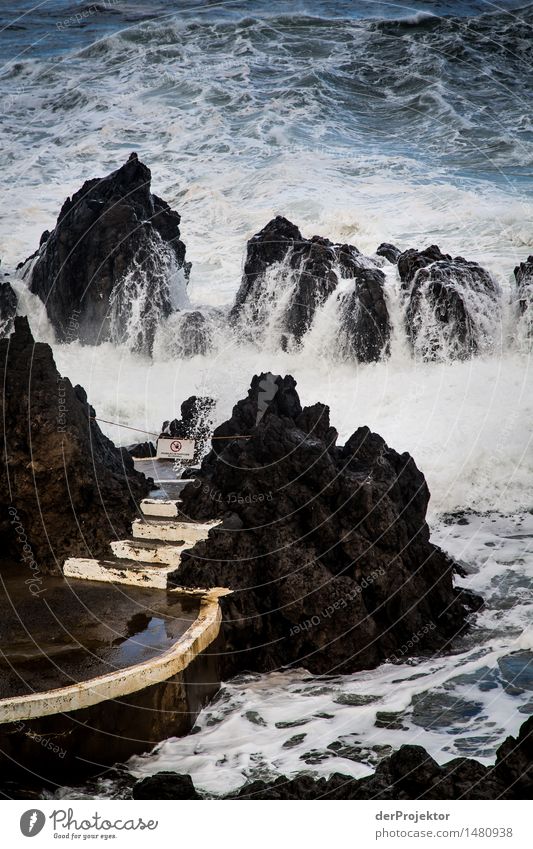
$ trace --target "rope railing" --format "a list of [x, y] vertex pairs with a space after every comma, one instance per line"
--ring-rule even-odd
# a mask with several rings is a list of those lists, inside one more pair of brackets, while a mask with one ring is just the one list
[[[149, 431], [113, 421], [94, 416], [89, 416], [92, 420], [112, 425], [148, 435], [158, 438], [162, 434]], [[221, 436], [207, 435], [199, 437], [199, 439], [225, 440], [242, 439], [246, 439], [251, 437], [251, 435], [243, 435]]]

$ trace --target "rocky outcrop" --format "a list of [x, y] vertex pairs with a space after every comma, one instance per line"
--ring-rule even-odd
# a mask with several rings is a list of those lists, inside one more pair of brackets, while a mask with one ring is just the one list
[[150, 351], [158, 322], [174, 310], [170, 279], [180, 267], [187, 278], [190, 266], [185, 261], [185, 245], [180, 239], [180, 215], [161, 199], [150, 192], [151, 172], [133, 153], [122, 167], [105, 177], [86, 181], [80, 190], [65, 201], [53, 232], [43, 234], [38, 252], [28, 261], [22, 272], [28, 280], [31, 291], [41, 297], [60, 342], [78, 339], [83, 343], [96, 344], [109, 339], [127, 343], [134, 349]]
[[406, 320], [407, 332], [415, 353], [425, 360], [442, 359], [465, 359], [477, 353], [484, 353], [492, 350], [500, 333], [500, 304], [498, 288], [487, 271], [476, 263], [442, 253], [437, 246], [433, 245], [422, 251], [410, 249], [401, 254], [398, 260], [398, 270], [406, 296]]
[[17, 296], [9, 282], [0, 282], [0, 337], [4, 337], [8, 335], [12, 332], [14, 324], [14, 320], [17, 310]]
[[395, 246], [389, 243], [381, 243], [376, 250], [376, 254], [385, 258], [393, 264], [396, 264], [402, 252]]
[[533, 254], [514, 269], [514, 273], [517, 290], [517, 298], [520, 322], [524, 327], [525, 335], [529, 338], [533, 337]]
[[49, 345], [34, 342], [26, 317], [15, 318], [15, 331], [9, 338], [0, 341], [0, 373], [4, 388], [0, 402], [3, 427], [3, 462], [0, 480], [0, 535], [5, 556], [18, 563], [28, 578], [38, 570], [59, 569], [67, 556], [98, 556], [108, 553], [109, 540], [126, 535], [138, 501], [151, 489], [148, 480], [133, 469], [133, 462], [127, 451], [118, 449], [101, 432], [83, 389], [59, 374]]
[[354, 246], [334, 243], [328, 239], [317, 236], [307, 239], [303, 237], [297, 226], [279, 216], [272, 220], [248, 242], [243, 279], [230, 315], [234, 322], [241, 318], [244, 331], [255, 330], [260, 333], [277, 315], [277, 325], [273, 330], [278, 334], [280, 344], [285, 348], [301, 344], [313, 322], [317, 311], [336, 290], [341, 279], [355, 278], [352, 290], [342, 296], [342, 325], [338, 328], [346, 340], [344, 347], [347, 353], [362, 362], [377, 361], [387, 350], [390, 327], [384, 292], [384, 276], [373, 261], [363, 256]]
[[213, 428], [213, 413], [215, 405], [215, 400], [207, 396], [191, 396], [181, 404], [181, 418], [163, 422], [161, 435], [185, 439], [194, 439], [196, 443], [195, 457], [193, 463], [198, 463], [205, 453], [206, 447]]
[[201, 355], [205, 356], [212, 348], [212, 337], [211, 328], [209, 322], [204, 314], [197, 310], [192, 311], [181, 312], [178, 331], [178, 337], [175, 344], [179, 358], [190, 358], [194, 356]]
[[263, 290], [263, 278], [268, 269], [274, 265], [282, 263], [295, 246], [302, 244], [303, 238], [298, 227], [282, 216], [276, 216], [258, 233], [248, 241], [242, 282], [232, 311], [233, 319], [240, 313], [244, 306], [248, 306], [247, 315], [257, 321], [260, 317], [260, 302]]
[[[457, 758], [441, 766], [421, 747], [406, 745], [379, 763], [374, 774], [358, 780], [346, 775], [336, 773], [327, 778], [316, 779], [308, 775], [300, 775], [290, 779], [282, 777], [270, 782], [259, 780], [247, 784], [237, 792], [226, 797], [232, 799], [304, 799], [461, 800], [530, 799], [533, 789], [533, 716], [522, 725], [517, 738], [510, 737], [498, 748], [495, 766], [485, 766], [473, 759]], [[161, 772], [140, 781], [132, 788], [133, 799], [198, 799], [206, 797], [196, 792], [190, 776], [167, 772]]]
[[329, 409], [323, 403], [302, 409], [293, 378], [264, 374], [253, 379], [248, 396], [234, 407], [232, 418], [215, 430], [214, 437], [236, 437], [212, 441], [213, 448], [203, 461], [200, 476], [182, 490], [182, 513], [199, 520], [223, 518], [223, 524], [183, 556], [175, 581], [184, 586], [228, 586], [234, 593], [223, 599], [226, 675], [244, 668], [271, 670], [287, 664], [303, 666], [315, 673], [350, 672], [375, 666], [393, 656], [441, 648], [464, 628], [467, 614], [479, 601], [452, 586], [453, 561], [430, 542], [425, 518], [429, 495], [424, 477], [408, 454], [399, 454], [366, 427], [358, 428], [344, 446], [336, 446], [337, 434], [329, 421]]
[[144, 459], [156, 456], [156, 447], [151, 441], [147, 441], [128, 446], [128, 451], [132, 458]]
[[398, 272], [404, 288], [408, 288], [412, 283], [417, 272], [421, 268], [426, 267], [437, 261], [452, 261], [452, 257], [441, 252], [439, 246], [432, 245], [422, 251], [415, 249], [409, 249], [400, 254], [397, 260]]
[[343, 327], [346, 347], [353, 358], [360, 362], [372, 362], [380, 360], [383, 356], [388, 355], [391, 329], [386, 301], [384, 295], [385, 276], [381, 270], [369, 268], [356, 268], [353, 274], [355, 280], [354, 289], [343, 299]]

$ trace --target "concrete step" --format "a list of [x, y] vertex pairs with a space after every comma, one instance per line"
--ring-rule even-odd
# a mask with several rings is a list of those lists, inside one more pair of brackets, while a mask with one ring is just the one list
[[221, 522], [201, 523], [195, 523], [158, 519], [147, 521], [136, 519], [132, 524], [132, 534], [135, 539], [147, 539], [180, 543], [182, 545], [194, 545], [198, 540], [206, 539], [209, 531]]
[[150, 563], [114, 559], [110, 560], [101, 560], [86, 558], [68, 558], [64, 565], [64, 573], [65, 577], [84, 580], [126, 584], [135, 586], [167, 589], [167, 575], [176, 569], [176, 565], [157, 565]]
[[145, 498], [140, 503], [140, 507], [141, 511], [145, 516], [165, 518], [173, 518], [179, 516], [179, 510], [178, 506], [181, 502], [181, 499]]
[[156, 540], [129, 539], [111, 542], [111, 548], [116, 558], [163, 565], [171, 565], [175, 568], [179, 565], [182, 551], [190, 547], [187, 543], [180, 545], [174, 545]]

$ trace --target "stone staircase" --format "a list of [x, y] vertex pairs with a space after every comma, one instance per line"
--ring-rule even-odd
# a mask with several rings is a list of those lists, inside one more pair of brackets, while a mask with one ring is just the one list
[[152, 499], [143, 499], [140, 505], [143, 518], [135, 519], [132, 524], [132, 538], [109, 543], [114, 556], [108, 559], [68, 558], [64, 565], [64, 576], [70, 578], [117, 583], [148, 587], [166, 588], [168, 575], [179, 569], [182, 552], [194, 546], [199, 540], [206, 539], [210, 530], [220, 522], [197, 523], [180, 520], [179, 499]]

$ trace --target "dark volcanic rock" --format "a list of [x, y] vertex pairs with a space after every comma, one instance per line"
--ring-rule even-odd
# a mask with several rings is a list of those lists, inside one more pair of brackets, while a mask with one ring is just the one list
[[343, 326], [346, 334], [347, 346], [352, 356], [360, 362], [376, 362], [389, 352], [389, 344], [391, 328], [384, 292], [385, 275], [379, 269], [359, 268], [354, 271], [355, 284], [353, 290], [345, 299], [343, 305]]
[[150, 776], [136, 783], [132, 790], [132, 795], [134, 799], [158, 800], [171, 799], [189, 800], [201, 798], [195, 789], [191, 777], [186, 774], [181, 774], [170, 772], [161, 772]]
[[517, 287], [519, 313], [523, 318], [526, 328], [526, 333], [529, 337], [533, 336], [533, 255], [532, 255], [514, 269], [514, 274]]
[[382, 256], [389, 260], [391, 263], [396, 264], [401, 253], [401, 251], [395, 246], [389, 243], [381, 243], [377, 249], [376, 252], [377, 255]]
[[433, 245], [421, 252], [411, 249], [401, 254], [398, 260], [398, 269], [407, 300], [406, 317], [407, 331], [414, 351], [425, 359], [465, 359], [477, 353], [490, 351], [499, 335], [500, 305], [498, 288], [487, 271], [476, 263], [442, 253], [438, 247]]
[[215, 400], [207, 396], [191, 396], [181, 404], [181, 418], [163, 422], [162, 429], [162, 435], [185, 439], [196, 439], [196, 449], [193, 463], [198, 463], [203, 456], [213, 428], [213, 412], [215, 405]]
[[4, 390], [1, 401], [1, 415], [4, 426], [3, 464], [0, 485], [1, 520], [0, 531], [4, 553], [21, 564], [21, 570], [60, 568], [67, 556], [98, 556], [108, 553], [109, 540], [128, 533], [136, 502], [150, 490], [148, 479], [134, 470], [132, 459], [125, 449], [119, 450], [102, 433], [93, 418], [94, 410], [87, 402], [85, 391], [59, 375], [49, 345], [34, 342], [26, 318], [15, 318], [15, 331], [9, 338], [0, 341], [0, 367]]
[[212, 349], [212, 337], [210, 325], [204, 314], [196, 310], [197, 311], [184, 312], [181, 314], [178, 329], [179, 337], [176, 341], [176, 348], [178, 355], [183, 358], [189, 358], [198, 355], [206, 355]]
[[429, 494], [424, 477], [408, 454], [398, 454], [366, 427], [360, 427], [343, 447], [336, 446], [337, 431], [329, 424], [329, 408], [320, 403], [302, 410], [293, 378], [266, 374], [254, 378], [247, 398], [235, 405], [232, 417], [215, 431], [215, 436], [250, 435], [249, 439], [217, 440], [203, 462], [200, 477], [182, 490], [183, 513], [197, 519], [224, 518], [224, 524], [183, 556], [176, 583], [189, 586], [225, 586], [235, 591], [222, 600], [227, 673], [246, 668], [269, 670], [288, 664], [303, 666], [316, 673], [347, 672], [375, 666], [388, 657], [442, 647], [461, 630], [474, 599], [452, 587], [453, 561], [430, 542], [425, 517]]
[[154, 457], [156, 456], [156, 449], [154, 445], [151, 441], [144, 442], [128, 446], [128, 451], [131, 457], [140, 459]]
[[452, 261], [452, 257], [441, 252], [439, 246], [432, 245], [422, 251], [414, 249], [409, 249], [400, 254], [397, 260], [399, 276], [406, 289], [413, 281], [418, 270], [438, 261]]
[[354, 278], [353, 290], [343, 298], [344, 325], [339, 328], [346, 340], [344, 347], [347, 353], [363, 362], [375, 361], [387, 350], [390, 328], [383, 287], [385, 277], [372, 261], [362, 256], [355, 246], [336, 244], [318, 235], [306, 240], [297, 227], [285, 218], [276, 217], [248, 242], [243, 278], [231, 315], [233, 322], [242, 317], [244, 331], [249, 333], [254, 327], [260, 332], [270, 319], [278, 300], [286, 301], [279, 322], [280, 343], [286, 348], [292, 341], [299, 345], [311, 326], [317, 311], [337, 288], [340, 278]]
[[60, 341], [71, 341], [76, 338], [85, 343], [96, 344], [108, 339], [127, 342], [135, 349], [150, 350], [157, 325], [161, 318], [168, 316], [173, 309], [169, 281], [172, 271], [182, 267], [187, 277], [190, 265], [185, 262], [185, 246], [180, 239], [180, 216], [164, 201], [150, 192], [151, 171], [132, 153], [127, 163], [108, 176], [87, 181], [79, 191], [65, 201], [53, 231], [42, 239], [40, 248], [23, 273], [28, 277], [31, 291], [41, 297]]
[[[336, 773], [327, 778], [316, 779], [305, 774], [289, 779], [282, 777], [270, 782], [259, 780], [247, 784], [236, 793], [226, 797], [232, 799], [350, 799], [431, 800], [488, 799], [530, 799], [533, 789], [533, 716], [522, 725], [517, 738], [509, 737], [498, 749], [495, 766], [485, 766], [474, 760], [459, 757], [440, 767], [422, 747], [406, 745], [379, 763], [374, 774], [358, 780], [346, 775]], [[162, 799], [200, 798], [192, 786], [189, 776], [162, 772], [138, 782], [133, 789], [133, 798]]]
[[17, 297], [9, 282], [0, 282], [0, 337], [8, 336], [12, 331], [17, 308]]

